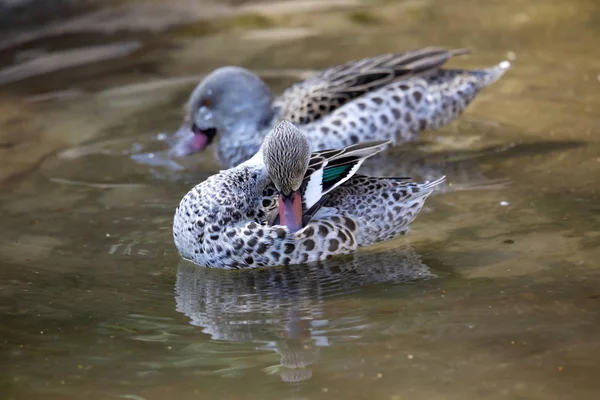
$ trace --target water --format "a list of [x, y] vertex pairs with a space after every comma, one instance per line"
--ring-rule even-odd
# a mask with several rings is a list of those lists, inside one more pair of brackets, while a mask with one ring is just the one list
[[[34, 24], [5, 35], [0, 42], [0, 317], [0, 391], [2, 399], [229, 399], [537, 399], [597, 399], [600, 349], [600, 178], [600, 60], [597, 56], [600, 8], [596, 1], [414, 1], [341, 1], [312, 4], [294, 1], [263, 5], [250, 2], [220, 4], [136, 2], [102, 7], [41, 26]], [[164, 157], [165, 142], [180, 123], [182, 103], [201, 75], [222, 64], [239, 64], [261, 71], [278, 91], [314, 69], [364, 56], [430, 45], [471, 48], [474, 53], [451, 62], [456, 66], [483, 67], [509, 58], [514, 66], [500, 81], [483, 92], [459, 121], [372, 162], [369, 168], [422, 178], [448, 174], [450, 184], [430, 199], [408, 236], [323, 264], [239, 273], [199, 269], [180, 260], [172, 243], [171, 225], [174, 208], [187, 189], [218, 169], [209, 153], [174, 163]]]

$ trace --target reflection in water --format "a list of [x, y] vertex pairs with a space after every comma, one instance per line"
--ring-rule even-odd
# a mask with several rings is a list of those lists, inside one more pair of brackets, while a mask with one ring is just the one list
[[[330, 346], [337, 340], [353, 340], [361, 338], [361, 330], [371, 322], [359, 315], [352, 315], [350, 324], [340, 328], [330, 317], [323, 305], [325, 299], [334, 296], [346, 296], [361, 289], [365, 285], [388, 283], [393, 284], [404, 283], [436, 277], [409, 246], [380, 253], [359, 252], [353, 255], [310, 265], [236, 272], [217, 270], [202, 267], [183, 261], [179, 265], [176, 284], [176, 298], [177, 310], [188, 316], [192, 325], [198, 326], [214, 340], [255, 343], [260, 349], [274, 351], [280, 355], [280, 366], [272, 369], [280, 372], [282, 381], [297, 382], [310, 379], [312, 375], [311, 365], [317, 362], [320, 348]], [[336, 340], [328, 336], [332, 330], [336, 332]]]

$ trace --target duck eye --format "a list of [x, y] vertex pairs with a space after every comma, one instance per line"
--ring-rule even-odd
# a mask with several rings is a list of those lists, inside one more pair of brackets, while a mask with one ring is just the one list
[[201, 101], [201, 106], [210, 107], [212, 104], [212, 100], [211, 102], [210, 98], [203, 98]]

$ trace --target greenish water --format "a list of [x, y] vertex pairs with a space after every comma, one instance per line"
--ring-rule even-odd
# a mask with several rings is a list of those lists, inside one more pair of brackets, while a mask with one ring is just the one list
[[[278, 4], [200, 5], [146, 1], [122, 6], [110, 5], [101, 13], [70, 17], [60, 24], [28, 27], [0, 39], [0, 392], [2, 399], [330, 399], [596, 399], [600, 388], [600, 202], [600, 60], [596, 49], [600, 28], [600, 5], [595, 1], [416, 1], [313, 2], [287, 1]], [[164, 158], [165, 138], [179, 126], [184, 99], [200, 77], [219, 65], [238, 64], [263, 72], [268, 83], [279, 91], [311, 70], [360, 57], [428, 45], [471, 48], [474, 54], [454, 60], [451, 65], [478, 68], [511, 59], [513, 66], [501, 81], [483, 91], [460, 120], [369, 163], [370, 170], [426, 178], [447, 174], [450, 184], [431, 197], [408, 236], [323, 264], [237, 273], [201, 269], [181, 261], [172, 242], [171, 225], [174, 208], [191, 186], [218, 170], [210, 152], [176, 163]]]

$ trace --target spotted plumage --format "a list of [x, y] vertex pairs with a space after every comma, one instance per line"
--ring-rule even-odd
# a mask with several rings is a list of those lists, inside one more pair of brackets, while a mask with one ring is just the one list
[[442, 65], [453, 56], [463, 54], [468, 51], [427, 48], [403, 53], [382, 55], [350, 62], [329, 68], [291, 87], [275, 100], [266, 84], [250, 71], [237, 67], [226, 67], [218, 69], [205, 78], [192, 93], [186, 108], [186, 120], [176, 135], [180, 138], [171, 152], [176, 155], [185, 155], [205, 149], [219, 133], [220, 139], [216, 149], [219, 162], [223, 167], [232, 167], [249, 159], [258, 151], [266, 134], [281, 120], [290, 120], [306, 135], [312, 151], [340, 148], [365, 141], [388, 140], [395, 145], [413, 140], [424, 130], [435, 129], [456, 119], [483, 88], [498, 80], [509, 66], [508, 61], [484, 70], [441, 69]]
[[280, 198], [289, 195], [281, 191], [281, 182], [270, 175], [264, 162], [265, 154], [277, 163], [279, 171], [294, 171], [285, 167], [296, 162], [293, 157], [300, 142], [306, 141], [306, 137], [291, 123], [283, 121], [270, 132], [260, 150], [254, 157], [238, 166], [221, 172], [194, 187], [181, 201], [175, 213], [173, 231], [176, 246], [183, 257], [208, 267], [235, 269], [306, 263], [326, 259], [335, 255], [352, 253], [359, 247], [386, 240], [405, 233], [428, 197], [443, 178], [424, 184], [418, 184], [399, 179], [363, 177], [354, 175], [365, 159], [381, 151], [387, 142], [360, 143], [347, 148], [311, 154], [307, 167], [302, 171], [289, 172], [302, 175], [289, 180], [299, 182], [291, 190], [298, 195], [298, 205], [302, 215], [302, 228], [295, 232], [287, 225], [279, 225], [285, 207]]

